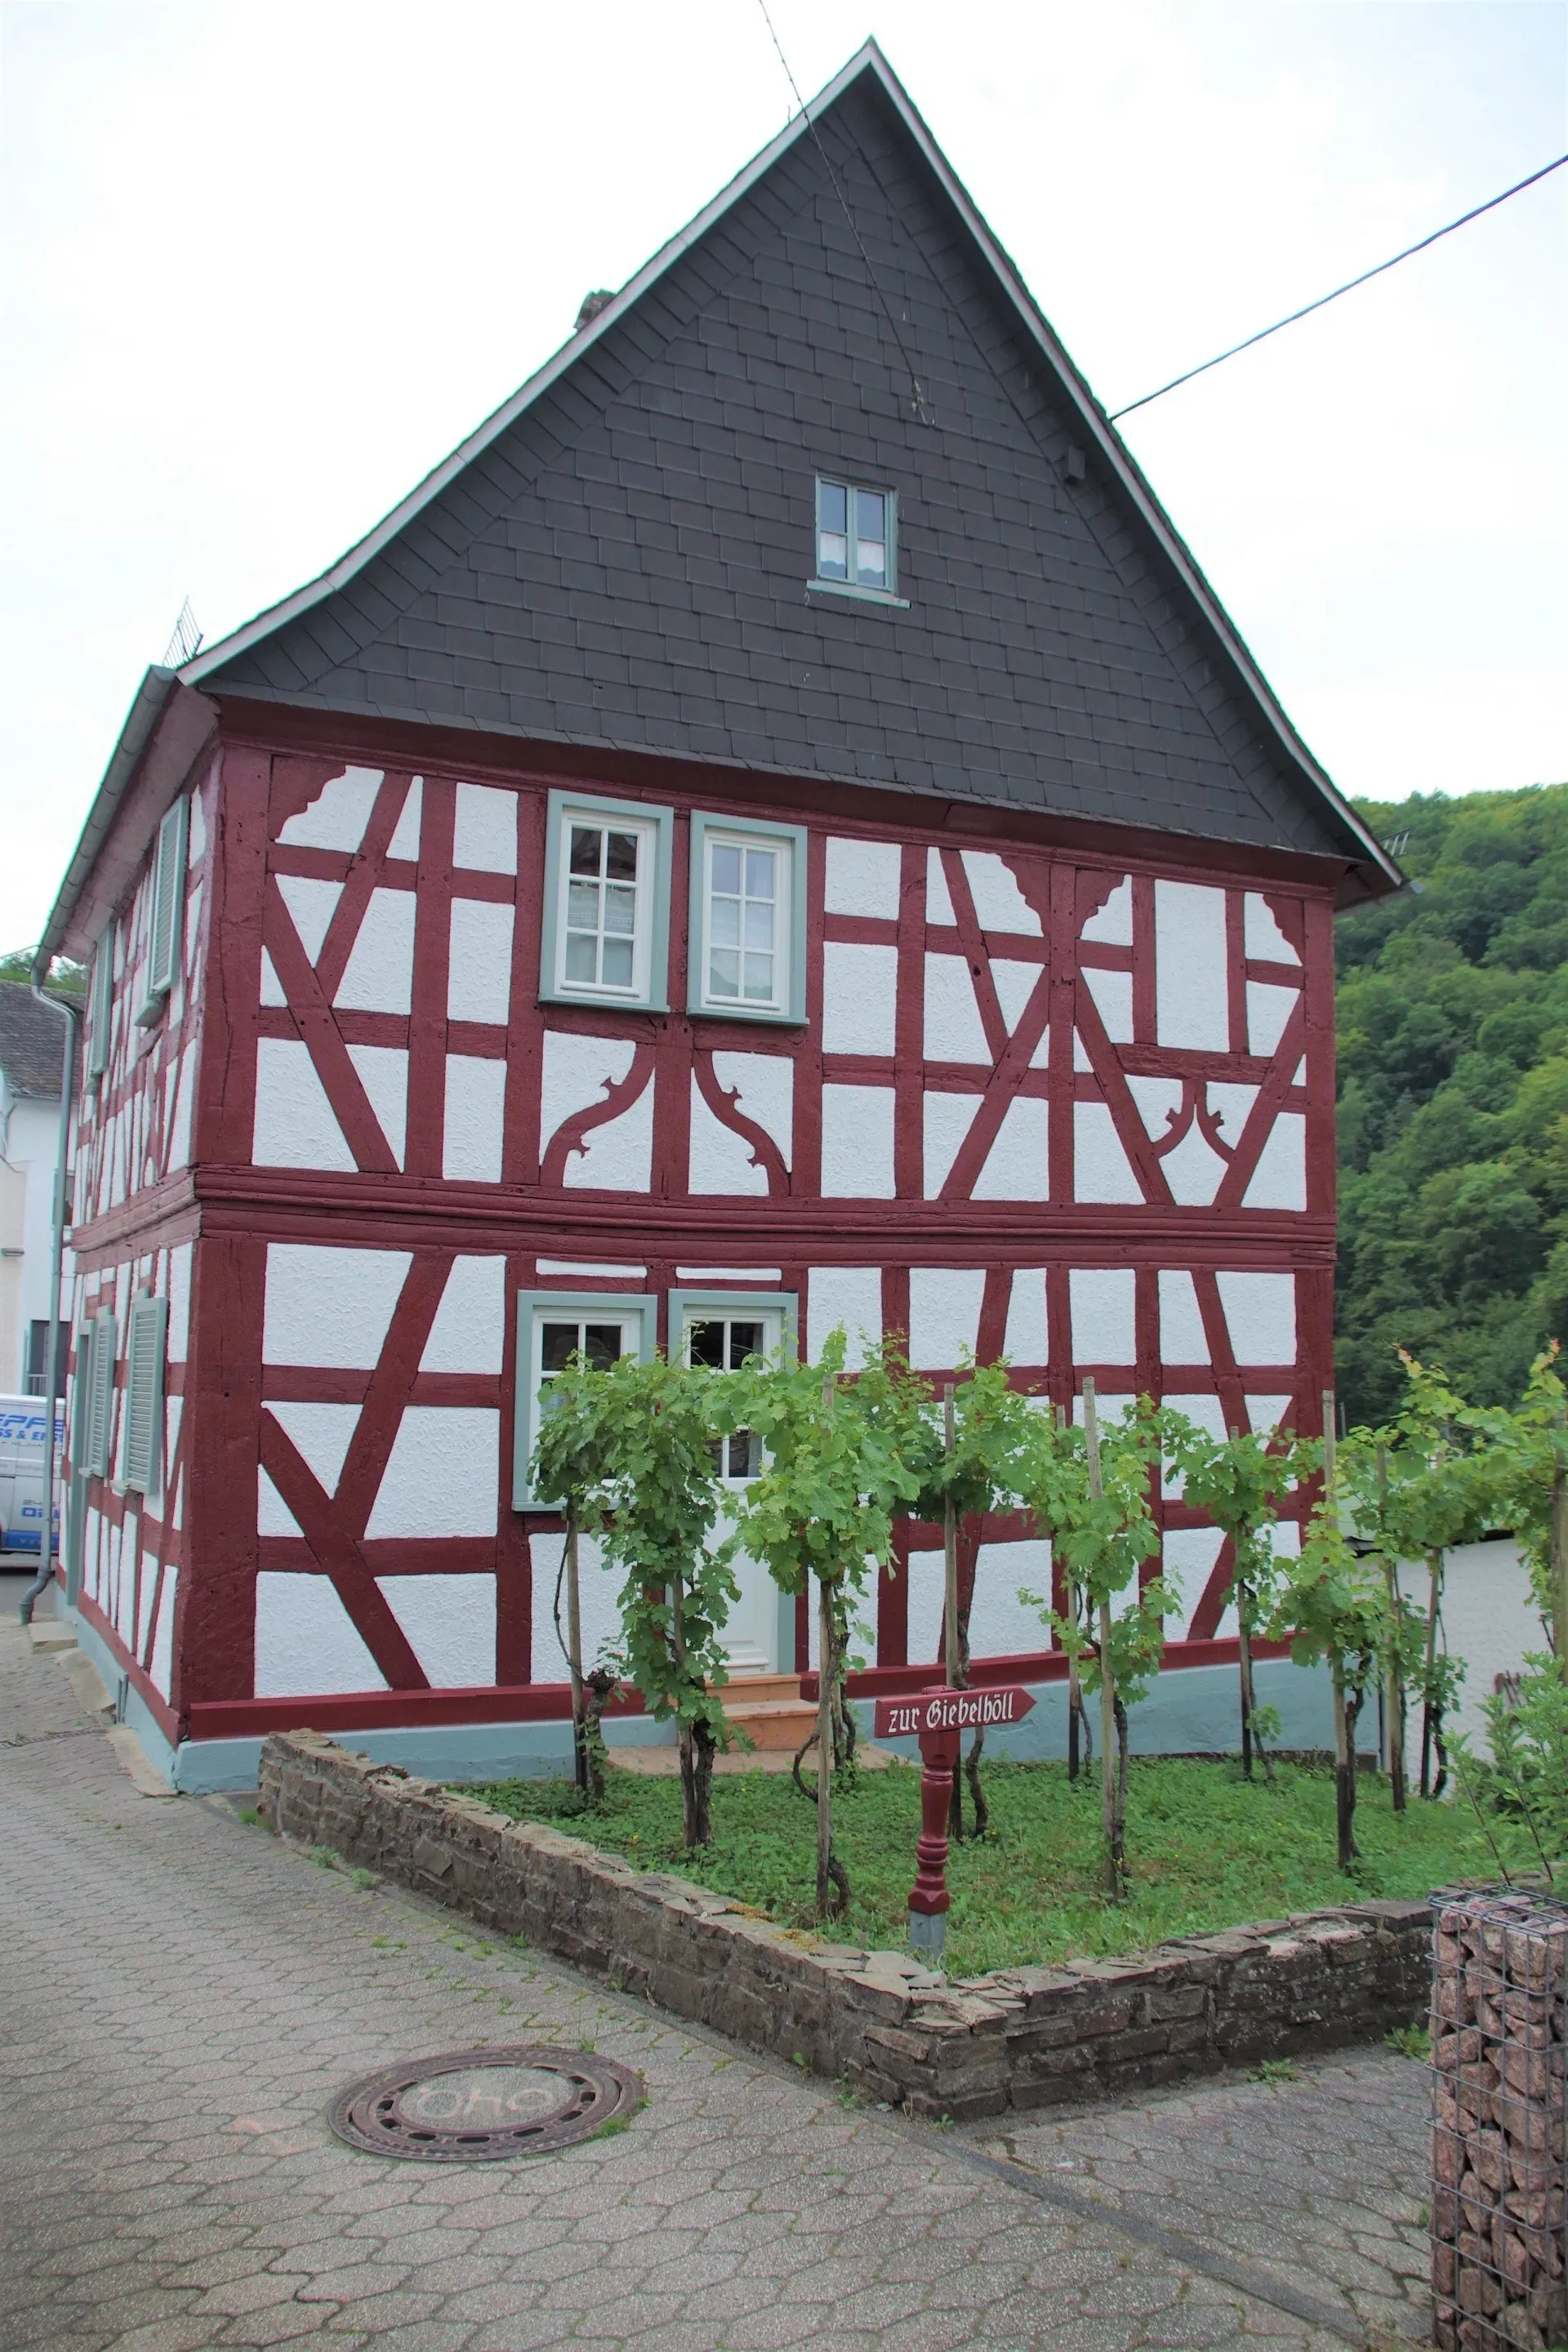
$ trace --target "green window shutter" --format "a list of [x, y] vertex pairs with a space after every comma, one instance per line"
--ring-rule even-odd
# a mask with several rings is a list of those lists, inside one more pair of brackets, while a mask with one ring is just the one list
[[82, 1323], [75, 1334], [75, 1370], [71, 1378], [67, 1437], [68, 1458], [73, 1473], [86, 1469], [89, 1444], [89, 1407], [94, 1324], [91, 1320]]
[[182, 796], [165, 814], [159, 829], [153, 891], [145, 1001], [138, 1018], [144, 1023], [155, 1019], [180, 973], [184, 893], [187, 803]]
[[92, 965], [89, 1024], [86, 1044], [86, 1074], [89, 1085], [97, 1085], [108, 1067], [113, 988], [113, 958], [116, 929], [111, 919], [99, 938]]
[[117, 1352], [117, 1323], [112, 1310], [106, 1310], [94, 1318], [89, 1369], [89, 1392], [86, 1408], [87, 1436], [86, 1468], [92, 1474], [104, 1478], [110, 1475], [112, 1435], [114, 1376]]
[[85, 1389], [82, 1408], [82, 1465], [90, 1475], [100, 1475], [102, 1413], [100, 1402], [103, 1349], [100, 1316], [95, 1316], [88, 1326], [88, 1349], [83, 1371]]
[[144, 1495], [157, 1491], [161, 1468], [164, 1339], [168, 1300], [142, 1294], [133, 1300], [130, 1312], [127, 1349], [127, 1380], [122, 1477], [125, 1487]]
[[93, 1327], [90, 1323], [80, 1326], [76, 1334], [75, 1372], [72, 1383], [68, 1430], [70, 1475], [65, 1490], [61, 1555], [68, 1575], [68, 1601], [74, 1603], [79, 1590], [84, 1565], [87, 1461], [87, 1427]]

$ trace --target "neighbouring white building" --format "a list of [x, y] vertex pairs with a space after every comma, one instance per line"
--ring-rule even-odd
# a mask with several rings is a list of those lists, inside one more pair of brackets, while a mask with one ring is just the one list
[[[1449, 1727], [1468, 1735], [1483, 1753], [1486, 1746], [1483, 1704], [1497, 1690], [1500, 1677], [1518, 1675], [1528, 1654], [1546, 1651], [1548, 1638], [1531, 1593], [1529, 1572], [1510, 1535], [1495, 1534], [1481, 1541], [1455, 1547], [1446, 1555], [1441, 1619], [1444, 1643], [1448, 1653], [1466, 1661], [1467, 1673]], [[1423, 1562], [1401, 1568], [1401, 1591], [1418, 1610], [1426, 1611], [1429, 1593], [1428, 1571]], [[1412, 1773], [1419, 1769], [1420, 1709], [1411, 1707], [1406, 1754]]]
[[53, 1200], [58, 1148], [61, 1066], [68, 1034], [67, 1018], [37, 1001], [24, 984], [0, 982], [0, 1393], [41, 1396], [46, 1392]]

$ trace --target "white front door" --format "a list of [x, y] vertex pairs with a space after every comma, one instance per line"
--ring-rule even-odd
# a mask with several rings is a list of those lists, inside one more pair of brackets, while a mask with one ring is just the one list
[[[779, 1346], [783, 1324], [782, 1309], [759, 1303], [756, 1309], [689, 1306], [685, 1312], [683, 1339], [686, 1359], [691, 1365], [722, 1370], [740, 1370], [751, 1356], [773, 1357]], [[725, 1630], [725, 1647], [732, 1675], [774, 1673], [779, 1670], [780, 1592], [765, 1567], [743, 1555], [736, 1559], [733, 1570], [740, 1590]], [[739, 1494], [762, 1467], [760, 1442], [752, 1431], [740, 1431], [721, 1441], [721, 1470], [724, 1486]]]

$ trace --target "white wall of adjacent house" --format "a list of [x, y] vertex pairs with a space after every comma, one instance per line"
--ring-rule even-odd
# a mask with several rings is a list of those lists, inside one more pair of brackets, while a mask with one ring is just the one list
[[0, 1388], [20, 1394], [26, 1391], [30, 1333], [34, 1321], [48, 1319], [54, 1175], [58, 1140], [58, 1104], [13, 1093], [0, 1070]]
[[[1531, 1591], [1529, 1574], [1512, 1538], [1505, 1535], [1452, 1549], [1446, 1555], [1441, 1622], [1447, 1653], [1466, 1661], [1467, 1672], [1452, 1727], [1468, 1734], [1484, 1755], [1486, 1747], [1482, 1703], [1495, 1693], [1500, 1676], [1519, 1675], [1527, 1654], [1546, 1650], [1546, 1635]], [[1428, 1606], [1429, 1577], [1425, 1563], [1404, 1566], [1400, 1579], [1402, 1591], [1419, 1611]], [[1420, 1706], [1411, 1707], [1407, 1752], [1412, 1776], [1419, 1770]]]

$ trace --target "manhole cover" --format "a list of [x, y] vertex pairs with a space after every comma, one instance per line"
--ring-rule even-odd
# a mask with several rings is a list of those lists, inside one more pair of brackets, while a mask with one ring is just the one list
[[330, 2105], [327, 2117], [336, 2135], [358, 2148], [380, 2155], [429, 2161], [486, 2161], [544, 2153], [591, 2138], [612, 2119], [634, 2114], [642, 2100], [642, 2082], [632, 2071], [599, 2055], [537, 2045], [472, 2049], [407, 2062], [344, 2090]]

